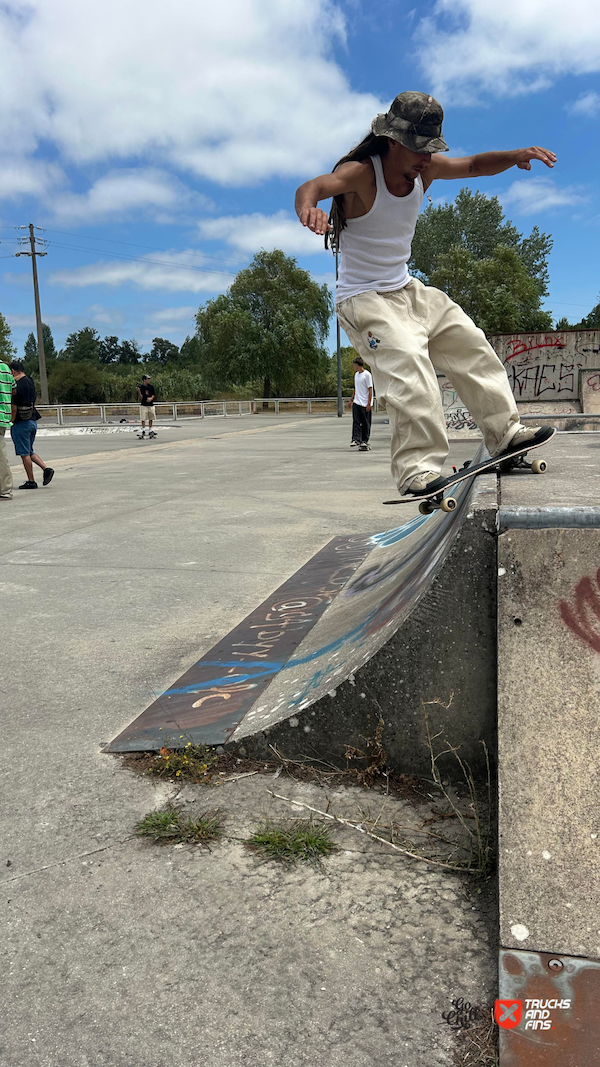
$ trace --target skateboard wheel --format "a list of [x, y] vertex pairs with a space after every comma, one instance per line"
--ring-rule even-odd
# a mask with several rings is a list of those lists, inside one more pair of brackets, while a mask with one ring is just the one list
[[540, 474], [544, 473], [547, 469], [547, 465], [546, 461], [535, 459], [531, 464], [531, 469], [532, 473], [536, 474]]
[[442, 511], [448, 513], [454, 511], [457, 505], [456, 499], [450, 496], [443, 498], [440, 506]]
[[420, 501], [418, 509], [421, 515], [429, 515], [433, 513], [434, 509], [428, 501]]

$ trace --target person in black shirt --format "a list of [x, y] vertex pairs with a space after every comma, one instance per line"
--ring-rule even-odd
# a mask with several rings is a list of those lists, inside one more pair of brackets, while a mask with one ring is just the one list
[[136, 386], [140, 402], [141, 438], [145, 438], [145, 421], [148, 417], [148, 437], [153, 439], [156, 435], [152, 428], [153, 421], [156, 417], [154, 404], [155, 398], [155, 390], [151, 383], [149, 375], [144, 375], [142, 379], [142, 383]]
[[21, 457], [27, 476], [27, 481], [21, 485], [19, 489], [37, 489], [38, 485], [34, 478], [33, 467], [34, 463], [43, 470], [43, 485], [47, 486], [54, 476], [54, 470], [48, 467], [33, 449], [37, 428], [37, 420], [41, 417], [35, 406], [36, 392], [33, 380], [24, 373], [24, 365], [19, 361], [13, 361], [9, 365], [16, 384], [12, 393], [11, 404], [12, 427], [11, 434], [16, 454]]

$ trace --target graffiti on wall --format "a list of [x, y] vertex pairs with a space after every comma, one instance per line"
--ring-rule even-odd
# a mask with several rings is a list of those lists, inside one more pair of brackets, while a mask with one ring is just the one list
[[575, 588], [572, 606], [564, 600], [560, 600], [559, 609], [562, 619], [573, 633], [600, 654], [600, 568], [593, 579], [588, 576], [581, 578]]
[[543, 334], [501, 335], [490, 337], [490, 342], [505, 366], [516, 401], [532, 401], [573, 400], [578, 399], [579, 387], [579, 369], [596, 368], [600, 361], [600, 330]]
[[447, 378], [438, 375], [438, 381], [447, 430], [451, 432], [477, 431], [477, 425], [462, 401], [453, 385]]

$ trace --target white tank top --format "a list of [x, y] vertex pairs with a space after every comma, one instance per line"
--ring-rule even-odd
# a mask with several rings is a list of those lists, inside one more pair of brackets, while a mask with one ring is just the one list
[[347, 226], [341, 231], [339, 276], [336, 286], [336, 303], [369, 290], [392, 291], [404, 287], [410, 279], [407, 267], [411, 252], [411, 244], [424, 193], [423, 183], [420, 175], [415, 179], [412, 191], [405, 197], [393, 196], [387, 188], [380, 156], [372, 156], [372, 160], [376, 181], [376, 195], [372, 208], [363, 216], [347, 219]]

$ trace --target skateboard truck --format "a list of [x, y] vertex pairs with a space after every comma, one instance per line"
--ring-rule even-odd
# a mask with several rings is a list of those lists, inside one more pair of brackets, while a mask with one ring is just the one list
[[[500, 461], [495, 467], [488, 467], [489, 471], [497, 470], [502, 473], [507, 473], [517, 470], [525, 470], [535, 474], [543, 474], [547, 469], [547, 462], [540, 458], [528, 463], [523, 454]], [[434, 496], [420, 501], [418, 511], [423, 515], [429, 515], [438, 510], [449, 513], [455, 510], [457, 503], [455, 498], [451, 496], [444, 497], [442, 492]], [[459, 470], [464, 470], [470, 466], [469, 461], [466, 461]], [[454, 474], [458, 473], [457, 468], [453, 467]]]
[[438, 496], [420, 501], [418, 511], [423, 515], [429, 515], [438, 510], [449, 513], [455, 510], [457, 506], [457, 500], [451, 496], [444, 497], [441, 493]]
[[508, 473], [515, 470], [527, 470], [534, 474], [543, 474], [547, 469], [547, 464], [545, 460], [541, 459], [536, 459], [531, 462], [527, 462], [524, 455], [514, 457], [510, 457], [502, 461], [498, 464], [498, 468], [501, 473]]

